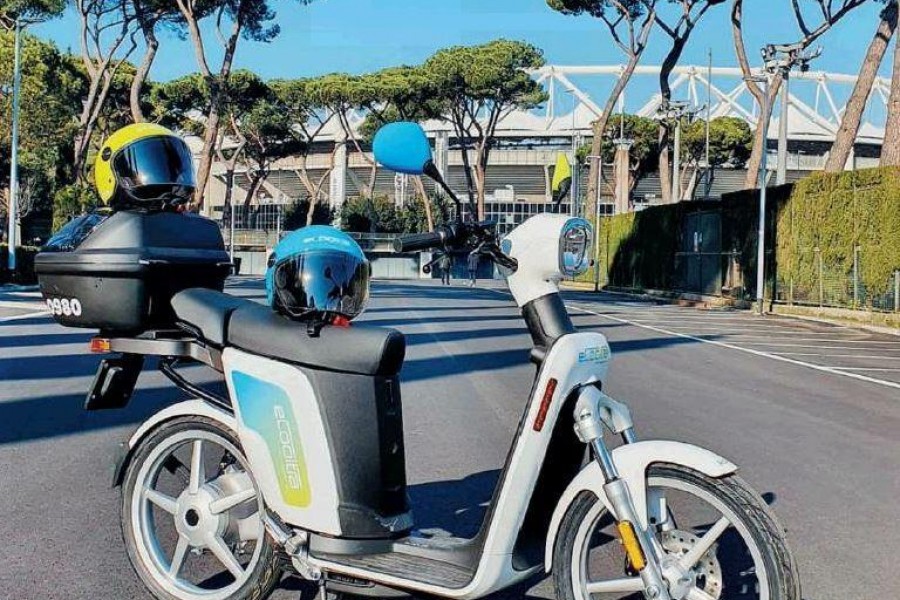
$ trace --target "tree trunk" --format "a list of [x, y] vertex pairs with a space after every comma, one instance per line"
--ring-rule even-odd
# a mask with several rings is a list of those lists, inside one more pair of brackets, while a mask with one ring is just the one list
[[[617, 81], [607, 100], [602, 113], [594, 123], [590, 155], [595, 157], [601, 156], [603, 137], [611, 115], [619, 98], [630, 80], [641, 57], [642, 52], [631, 57], [625, 67], [622, 74]], [[589, 159], [589, 166], [586, 198], [590, 199], [586, 203], [585, 217], [591, 222], [595, 221], [595, 201], [591, 201], [597, 198], [600, 165], [601, 161], [596, 159]]]
[[674, 202], [671, 195], [672, 185], [672, 178], [670, 160], [668, 126], [662, 123], [659, 128], [658, 149], [658, 170], [660, 182], [662, 203], [667, 204]]
[[864, 113], [874, 82], [890, 41], [897, 27], [898, 16], [897, 5], [892, 2], [883, 10], [882, 19], [870, 44], [852, 93], [848, 101], [825, 167], [826, 172], [834, 173], [843, 171], [854, 147]]
[[144, 33], [146, 48], [141, 62], [137, 69], [131, 85], [129, 99], [132, 118], [135, 123], [143, 122], [146, 120], [143, 114], [140, 101], [141, 97], [141, 93], [156, 55], [158, 49], [159, 43], [155, 35], [152, 23], [144, 29]]
[[891, 84], [891, 89], [888, 104], [885, 132], [881, 155], [881, 166], [900, 166], [900, 38], [895, 43]]
[[216, 99], [207, 116], [206, 129], [204, 137], [204, 142], [197, 171], [196, 183], [196, 187], [194, 195], [194, 208], [199, 212], [204, 206], [204, 201], [206, 189], [210, 174], [215, 146], [218, 136], [220, 118]]
[[262, 183], [265, 176], [262, 170], [259, 170], [252, 176], [249, 187], [246, 194], [243, 205], [246, 212], [248, 210], [252, 202], [252, 200]]
[[[747, 171], [745, 179], [745, 188], [751, 189], [759, 187], [759, 172], [762, 158], [767, 142], [764, 138], [764, 125], [768, 123], [771, 113], [774, 100], [777, 96], [782, 82], [782, 76], [778, 73], [769, 84], [769, 110], [765, 111], [765, 100], [763, 91], [754, 81], [747, 81], [747, 89], [753, 95], [760, 110], [758, 125], [754, 134], [754, 140], [750, 156], [747, 162]], [[731, 19], [733, 40], [736, 56], [745, 81], [753, 75], [746, 52], [742, 27], [742, 14], [743, 0], [734, 0]]]
[[421, 176], [415, 176], [413, 179], [417, 192], [420, 197], [424, 207], [426, 216], [426, 222], [428, 231], [434, 231], [434, 221], [430, 201], [422, 180]]
[[233, 200], [233, 191], [235, 170], [233, 165], [229, 165], [226, 171], [225, 183], [226, 187], [223, 206], [223, 222], [227, 221], [229, 225], [232, 218], [231, 211], [231, 207]]
[[760, 113], [758, 123], [754, 135], [754, 141], [750, 156], [747, 163], [747, 172], [745, 180], [745, 188], [758, 188], [763, 153], [767, 148], [767, 140], [763, 140], [765, 125], [769, 122], [783, 79], [782, 74], [778, 74], [771, 80], [768, 102], [768, 111], [764, 111], [763, 99], [763, 93], [760, 89]]

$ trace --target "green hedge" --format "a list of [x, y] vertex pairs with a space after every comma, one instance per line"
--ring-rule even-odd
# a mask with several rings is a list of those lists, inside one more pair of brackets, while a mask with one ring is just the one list
[[854, 248], [859, 248], [859, 283], [866, 296], [891, 293], [891, 274], [900, 267], [900, 168], [876, 168], [836, 174], [816, 174], [798, 183], [786, 209], [780, 213], [778, 223], [777, 260], [783, 285], [791, 285], [791, 292], [798, 297], [818, 298], [820, 267], [829, 286], [825, 302], [847, 304], [851, 301], [851, 283], [854, 264]]
[[[676, 256], [679, 251], [691, 248], [693, 242], [684, 239], [685, 216], [700, 212], [719, 212], [721, 229], [722, 274], [724, 278], [731, 255], [736, 257], [745, 282], [754, 282], [759, 193], [753, 189], [723, 196], [722, 201], [706, 201], [686, 202], [652, 207], [640, 212], [621, 214], [601, 219], [599, 230], [599, 257], [603, 283], [620, 288], [643, 290], [649, 289], [677, 291], [679, 274]], [[774, 234], [774, 221], [787, 203], [792, 186], [769, 188], [767, 208], [767, 231], [770, 236]], [[774, 253], [769, 252], [769, 260], [774, 261]]]
[[618, 215], [601, 219], [599, 231], [600, 239], [600, 259], [601, 271], [606, 273], [606, 284], [617, 287], [633, 289], [671, 289], [674, 283], [674, 259], [680, 240], [680, 221], [684, 210], [682, 205], [668, 205], [649, 208], [643, 211]]
[[[776, 297], [783, 300], [816, 300], [824, 292], [826, 304], [850, 305], [852, 301], [852, 276], [854, 265], [854, 249], [858, 247], [860, 304], [872, 304], [878, 298], [892, 293], [892, 273], [900, 267], [900, 168], [879, 168], [832, 174], [815, 174], [793, 185], [770, 188], [767, 206], [767, 286], [775, 285]], [[735, 256], [747, 289], [742, 293], [753, 296], [756, 268], [756, 248], [759, 192], [755, 189], [725, 195], [720, 202], [694, 202], [654, 207], [638, 213], [623, 214], [601, 219], [599, 230], [600, 262], [603, 283], [620, 288], [678, 290], [676, 252], [691, 245], [682, 239], [685, 215], [701, 211], [717, 211], [721, 218], [723, 274], [728, 270], [730, 258]], [[824, 282], [825, 292], [820, 291], [820, 275]]]
[[32, 284], [36, 282], [34, 270], [34, 258], [40, 248], [29, 246], [20, 246], [16, 248], [16, 274], [11, 274], [7, 268], [8, 252], [8, 247], [5, 242], [0, 245], [0, 283], [6, 283], [13, 282], [21, 284]]

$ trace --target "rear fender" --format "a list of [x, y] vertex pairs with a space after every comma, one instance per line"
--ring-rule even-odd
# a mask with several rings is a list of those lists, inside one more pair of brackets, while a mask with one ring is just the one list
[[141, 424], [128, 440], [120, 446], [120, 452], [114, 469], [113, 480], [113, 488], [121, 485], [134, 451], [143, 438], [163, 423], [179, 417], [205, 417], [217, 421], [233, 431], [237, 431], [237, 424], [233, 414], [202, 400], [194, 399], [172, 405], [156, 413]]
[[[679, 442], [653, 440], [620, 446], [612, 451], [612, 458], [621, 478], [626, 481], [642, 528], [646, 529], [648, 518], [646, 484], [646, 471], [652, 463], [665, 463], [683, 466], [715, 478], [731, 474], [738, 470], [736, 465], [708, 450], [692, 445]], [[581, 492], [587, 491], [595, 495], [615, 517], [614, 511], [603, 490], [604, 480], [598, 463], [594, 461], [584, 467], [566, 489], [557, 505], [552, 517], [546, 540], [545, 553], [545, 568], [548, 573], [552, 568], [554, 547], [562, 520], [570, 506]]]

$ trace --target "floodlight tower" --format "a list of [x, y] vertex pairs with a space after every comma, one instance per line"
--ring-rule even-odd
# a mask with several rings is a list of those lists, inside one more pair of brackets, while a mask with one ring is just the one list
[[823, 49], [819, 48], [811, 52], [806, 52], [802, 44], [796, 43], [787, 45], [781, 44], [769, 44], [761, 49], [766, 71], [773, 75], [781, 73], [783, 81], [783, 88], [781, 102], [781, 114], [779, 124], [779, 132], [776, 177], [776, 184], [781, 185], [786, 184], [787, 154], [787, 132], [789, 114], [790, 74], [794, 68], [798, 68], [802, 72], [807, 72], [810, 67], [810, 63], [821, 55]]

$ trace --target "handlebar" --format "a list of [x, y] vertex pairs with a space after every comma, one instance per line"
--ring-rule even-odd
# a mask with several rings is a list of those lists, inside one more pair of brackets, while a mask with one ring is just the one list
[[440, 247], [451, 244], [455, 241], [456, 233], [452, 227], [446, 226], [441, 226], [431, 232], [407, 235], [393, 239], [393, 247], [396, 252], [408, 252], [429, 249], [435, 247]]
[[447, 249], [455, 247], [469, 247], [486, 256], [499, 265], [510, 270], [515, 271], [518, 265], [515, 259], [503, 253], [499, 248], [495, 231], [496, 223], [489, 221], [479, 223], [456, 223], [437, 227], [434, 231], [420, 234], [411, 234], [396, 238], [393, 243], [393, 247], [396, 252], [408, 252], [436, 248]]

